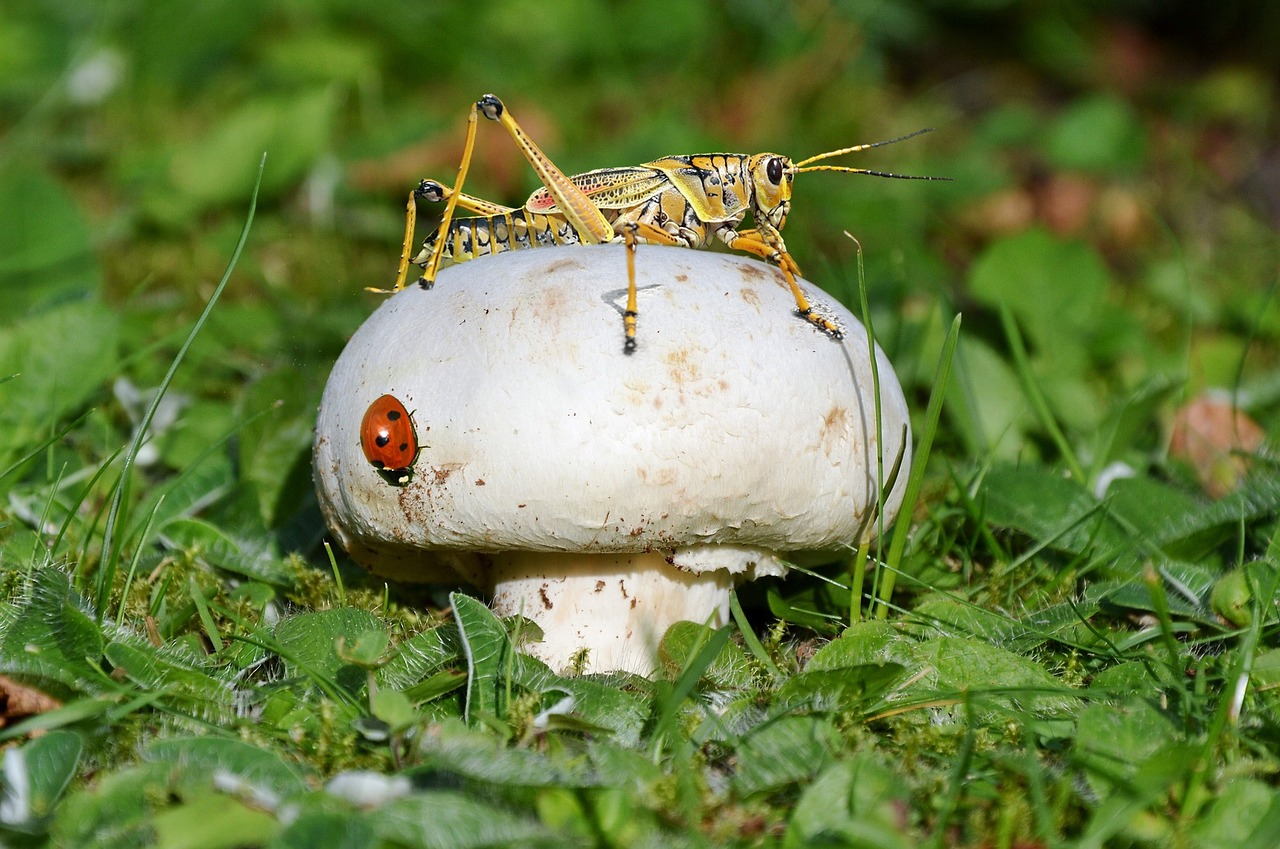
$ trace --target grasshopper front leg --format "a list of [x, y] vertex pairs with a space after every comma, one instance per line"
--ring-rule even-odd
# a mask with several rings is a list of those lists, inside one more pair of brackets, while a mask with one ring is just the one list
[[[798, 266], [787, 250], [779, 234], [773, 240], [762, 228], [739, 232], [725, 227], [716, 233], [730, 249], [747, 252], [778, 265], [795, 300], [798, 315], [834, 339], [843, 339], [843, 329], [840, 325], [816, 312], [798, 285], [796, 277], [800, 272]], [[776, 240], [776, 245], [769, 243]]]

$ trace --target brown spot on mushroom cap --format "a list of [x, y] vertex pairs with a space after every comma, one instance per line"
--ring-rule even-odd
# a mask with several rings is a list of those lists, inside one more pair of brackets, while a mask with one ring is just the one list
[[697, 359], [692, 351], [683, 347], [674, 351], [669, 352], [664, 358], [671, 381], [677, 387], [681, 387], [685, 384], [701, 379], [701, 369]]
[[437, 485], [441, 485], [447, 482], [450, 476], [461, 468], [461, 464], [446, 464], [439, 466], [433, 466], [430, 471], [434, 480], [432, 481]]
[[849, 413], [846, 407], [834, 404], [823, 418], [820, 433], [820, 439], [824, 450], [829, 454], [833, 452], [844, 436], [849, 424]]
[[[538, 321], [550, 324], [557, 323], [576, 298], [562, 287], [549, 282], [543, 281], [541, 290], [532, 305], [532, 312]], [[551, 279], [551, 272], [547, 277]]]

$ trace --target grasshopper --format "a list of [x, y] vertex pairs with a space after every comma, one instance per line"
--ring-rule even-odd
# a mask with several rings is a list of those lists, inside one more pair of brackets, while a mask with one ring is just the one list
[[[599, 169], [570, 177], [563, 174], [524, 131], [497, 97], [487, 93], [470, 108], [462, 157], [453, 188], [425, 179], [409, 194], [403, 245], [394, 289], [373, 291], [398, 291], [406, 286], [410, 263], [424, 268], [418, 284], [430, 289], [443, 260], [459, 262], [490, 254], [554, 244], [623, 242], [627, 249], [627, 305], [624, 312], [625, 354], [636, 349], [637, 299], [634, 259], [637, 242], [703, 249], [718, 239], [730, 249], [744, 251], [778, 265], [795, 300], [798, 315], [834, 339], [842, 338], [841, 325], [815, 311], [794, 279], [801, 273], [780, 235], [791, 205], [792, 181], [796, 174], [815, 171], [835, 171], [904, 179], [943, 179], [811, 163], [904, 140], [929, 130], [921, 130], [899, 138], [826, 152], [798, 162], [774, 153], [744, 154], [720, 153], [670, 156], [637, 166]], [[502, 124], [544, 184], [517, 209], [461, 193], [473, 152], [478, 115]], [[441, 222], [416, 256], [412, 256], [418, 199], [446, 204]], [[752, 213], [753, 229], [738, 230], [748, 212]], [[458, 206], [474, 216], [454, 218]]]

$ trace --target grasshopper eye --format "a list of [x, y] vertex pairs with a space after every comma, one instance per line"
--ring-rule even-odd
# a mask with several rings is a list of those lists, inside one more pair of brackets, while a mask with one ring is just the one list
[[771, 183], [777, 185], [781, 183], [784, 171], [783, 163], [781, 158], [775, 157], [769, 160], [766, 165], [766, 174]]

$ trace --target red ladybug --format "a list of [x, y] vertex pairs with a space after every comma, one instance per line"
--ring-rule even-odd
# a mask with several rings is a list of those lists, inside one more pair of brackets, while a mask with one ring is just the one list
[[367, 459], [390, 484], [403, 486], [412, 478], [412, 468], [420, 449], [411, 416], [401, 401], [389, 394], [384, 394], [375, 400], [366, 411], [362, 421], [360, 433], [362, 450]]

